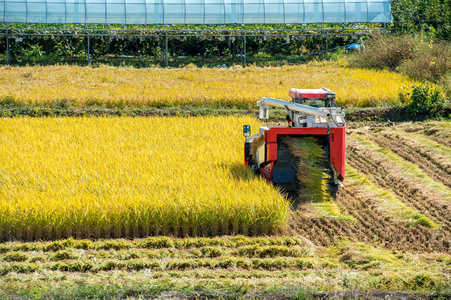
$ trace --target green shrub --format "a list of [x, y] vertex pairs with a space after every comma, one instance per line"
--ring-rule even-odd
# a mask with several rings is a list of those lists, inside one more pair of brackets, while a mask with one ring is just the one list
[[396, 71], [409, 76], [414, 79], [439, 83], [443, 82], [451, 72], [451, 44], [444, 42], [435, 42], [418, 37], [410, 36], [387, 36], [377, 35], [367, 41], [365, 50], [355, 54], [350, 57], [350, 65], [354, 67], [381, 69], [387, 69], [392, 71]]
[[350, 62], [351, 66], [358, 67], [380, 69], [387, 69], [393, 71], [405, 61], [414, 57], [417, 41], [413, 38], [409, 36], [388, 36], [376, 35], [365, 43], [365, 49], [350, 57]]
[[400, 101], [404, 106], [406, 113], [412, 117], [416, 118], [421, 117], [440, 117], [444, 113], [445, 101], [440, 92], [436, 88], [432, 88], [425, 86], [413, 86], [412, 91], [405, 94], [400, 94]]
[[393, 31], [399, 33], [413, 33], [418, 32], [421, 30], [429, 32], [439, 39], [447, 40], [451, 40], [451, 0], [393, 0], [391, 7], [393, 18]]
[[437, 43], [421, 43], [418, 45], [412, 58], [404, 61], [398, 66], [396, 70], [401, 73], [405, 74], [415, 79], [437, 83], [443, 80], [447, 74], [451, 72], [451, 45], [443, 42]]

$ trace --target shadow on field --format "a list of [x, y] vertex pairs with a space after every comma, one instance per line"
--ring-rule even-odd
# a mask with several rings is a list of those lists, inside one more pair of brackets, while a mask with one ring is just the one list
[[233, 178], [238, 181], [248, 181], [254, 179], [258, 178], [257, 177], [250, 168], [240, 163], [219, 163], [218, 166], [225, 169], [228, 169]]

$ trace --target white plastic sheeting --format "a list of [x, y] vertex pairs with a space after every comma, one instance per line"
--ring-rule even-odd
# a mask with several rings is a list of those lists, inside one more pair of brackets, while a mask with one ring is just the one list
[[0, 0], [0, 23], [43, 23], [70, 24], [74, 23], [89, 24], [284, 24], [288, 23], [297, 24], [322, 23], [390, 23], [392, 19], [390, 7], [390, 0]]

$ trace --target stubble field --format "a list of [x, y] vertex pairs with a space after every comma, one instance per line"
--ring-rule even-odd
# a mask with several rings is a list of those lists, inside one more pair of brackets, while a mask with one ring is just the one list
[[[431, 297], [448, 297], [451, 291], [451, 146], [449, 122], [382, 124], [348, 124], [346, 179], [335, 200], [323, 202], [305, 202], [289, 212], [289, 203], [269, 184], [253, 176], [241, 165], [242, 149], [241, 125], [249, 123], [256, 129], [260, 123], [251, 118], [211, 117], [207, 118], [122, 118], [2, 119], [2, 160], [0, 176], [2, 199], [2, 239], [11, 241], [0, 244], [0, 298], [15, 295], [43, 297], [151, 297], [174, 290], [181, 297], [205, 297], [228, 298], [277, 296], [283, 298], [334, 296], [363, 296], [379, 290], [403, 290]], [[162, 228], [151, 213], [157, 206], [165, 214], [160, 220], [173, 220], [172, 224]], [[144, 232], [142, 211], [146, 211], [151, 230]], [[51, 239], [43, 242], [19, 242], [15, 240]], [[156, 234], [170, 237], [142, 237]], [[258, 237], [235, 236], [244, 233]], [[166, 140], [152, 142], [157, 136]], [[173, 146], [162, 150], [163, 144]], [[74, 191], [83, 196], [76, 199]], [[71, 232], [68, 228], [80, 228]]]

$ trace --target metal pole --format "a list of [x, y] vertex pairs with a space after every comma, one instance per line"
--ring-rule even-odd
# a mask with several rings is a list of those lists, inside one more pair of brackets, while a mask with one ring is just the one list
[[246, 34], [244, 34], [244, 55], [243, 53], [244, 57], [244, 66], [246, 66]]
[[7, 64], [9, 67], [10, 63], [10, 53], [9, 42], [9, 38], [7, 35], [6, 39], [7, 55]]
[[166, 34], [165, 39], [165, 66], [168, 67], [168, 37]]
[[326, 35], [326, 55], [325, 53], [326, 57], [326, 60], [328, 60], [328, 35]]
[[90, 39], [88, 34], [87, 39], [87, 52], [88, 66], [90, 63]]

